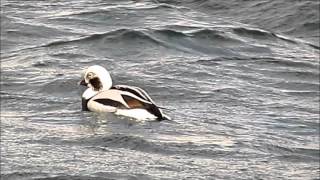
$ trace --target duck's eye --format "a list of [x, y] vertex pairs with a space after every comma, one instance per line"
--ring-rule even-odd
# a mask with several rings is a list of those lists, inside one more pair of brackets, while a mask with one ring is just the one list
[[89, 72], [86, 77], [88, 78], [86, 79], [91, 79], [96, 75], [92, 72]]

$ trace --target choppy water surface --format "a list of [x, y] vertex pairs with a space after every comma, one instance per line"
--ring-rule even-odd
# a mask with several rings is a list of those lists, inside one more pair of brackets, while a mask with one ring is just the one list
[[[3, 0], [1, 18], [1, 179], [40, 179], [44, 178], [77, 179], [313, 179], [319, 178], [319, 3], [315, 1], [259, 1], [129, 1], [76, 0], [66, 1], [23, 1]], [[95, 64], [103, 65], [111, 72], [115, 84], [127, 84], [141, 87], [147, 91], [159, 105], [169, 109], [164, 112], [172, 117], [173, 121], [151, 122], [139, 122], [115, 116], [81, 111], [81, 90], [77, 85], [82, 69]]]

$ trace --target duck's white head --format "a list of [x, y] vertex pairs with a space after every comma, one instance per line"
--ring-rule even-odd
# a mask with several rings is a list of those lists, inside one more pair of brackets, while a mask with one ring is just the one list
[[80, 81], [80, 85], [84, 85], [88, 87], [88, 88], [83, 94], [83, 98], [88, 99], [89, 99], [100, 91], [107, 90], [111, 88], [112, 86], [112, 80], [110, 74], [104, 67], [97, 65], [93, 65], [86, 69], [83, 74], [83, 78], [81, 82]]

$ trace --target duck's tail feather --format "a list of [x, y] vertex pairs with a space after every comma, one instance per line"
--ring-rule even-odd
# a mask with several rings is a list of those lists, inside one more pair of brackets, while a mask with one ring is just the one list
[[159, 121], [166, 120], [171, 121], [172, 120], [171, 117], [168, 116], [162, 113], [162, 117], [158, 119]]

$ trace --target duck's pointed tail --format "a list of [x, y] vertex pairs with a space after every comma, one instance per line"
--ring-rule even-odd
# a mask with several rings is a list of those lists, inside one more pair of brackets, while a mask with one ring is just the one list
[[160, 121], [166, 120], [171, 121], [172, 120], [171, 117], [168, 116], [162, 113], [162, 117], [157, 119]]

